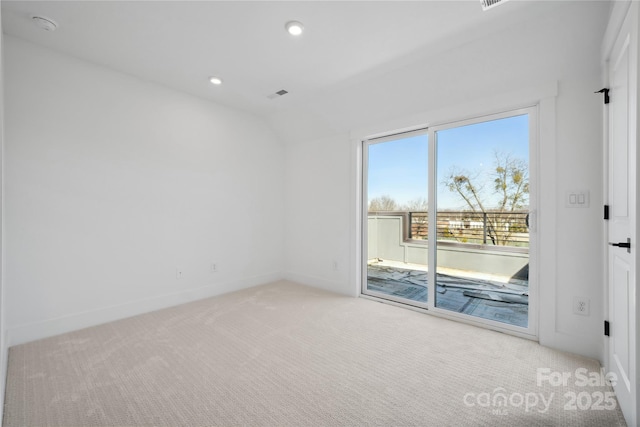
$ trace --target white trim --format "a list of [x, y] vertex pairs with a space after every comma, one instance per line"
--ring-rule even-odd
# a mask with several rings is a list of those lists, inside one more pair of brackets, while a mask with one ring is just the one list
[[8, 329], [8, 344], [12, 346], [93, 326], [178, 305], [203, 299], [259, 285], [277, 281], [283, 279], [282, 274], [275, 272], [235, 281], [218, 283], [197, 288], [134, 301], [108, 307], [67, 315], [52, 319], [20, 325]]
[[376, 300], [382, 302], [391, 302], [397, 305], [404, 307], [411, 307], [428, 312], [430, 309], [427, 303], [412, 300], [409, 303], [409, 300], [391, 295], [369, 290], [365, 291], [365, 284], [363, 280], [363, 284], [360, 296], [365, 296], [371, 299]]
[[[430, 128], [428, 136], [429, 147], [428, 182], [429, 191], [428, 208], [435, 207], [435, 209], [428, 209], [428, 264], [428, 283], [434, 284], [428, 288], [428, 307], [437, 316], [447, 317], [450, 313], [442, 311], [435, 306], [436, 301], [437, 267], [437, 191], [430, 191], [437, 188], [437, 138], [435, 128]], [[466, 317], [461, 317], [461, 321], [465, 321]], [[433, 264], [434, 268], [431, 268]]]
[[[362, 294], [358, 297], [370, 300], [391, 305], [402, 308], [407, 309], [425, 314], [433, 315], [437, 317], [473, 326], [498, 332], [504, 333], [504, 328], [481, 322], [475, 321], [474, 318], [468, 316], [464, 317], [459, 317], [450, 315], [451, 312], [446, 312], [434, 314], [433, 311], [425, 308], [385, 298], [380, 298], [372, 295]], [[515, 330], [507, 332], [510, 335], [534, 341], [537, 341], [537, 337]]]
[[359, 168], [361, 169], [360, 178], [360, 183], [359, 187], [361, 191], [359, 202], [360, 206], [360, 217], [358, 220], [358, 228], [360, 231], [360, 240], [357, 242], [361, 249], [358, 264], [360, 272], [359, 295], [363, 295], [368, 277], [368, 246], [369, 242], [368, 235], [368, 166], [369, 162], [368, 153], [368, 144], [367, 139], [359, 142], [361, 155]]
[[549, 307], [544, 316], [539, 316], [539, 342], [544, 345], [584, 354], [587, 349], [584, 347], [579, 350], [572, 346], [563, 344], [567, 340], [578, 341], [570, 336], [558, 333], [557, 328], [557, 256], [557, 243], [555, 238], [557, 213], [557, 197], [556, 134], [556, 101], [554, 97], [540, 100], [539, 109], [539, 158], [545, 160], [544, 169], [546, 173], [540, 175], [538, 183], [540, 188], [544, 188], [548, 190], [539, 194], [538, 209], [539, 261], [539, 303], [540, 307]]
[[351, 158], [352, 172], [350, 178], [351, 189], [350, 194], [350, 211], [349, 224], [350, 236], [355, 236], [350, 241], [350, 248], [349, 277], [352, 281], [349, 287], [350, 291], [356, 296], [360, 294], [360, 288], [362, 281], [362, 270], [360, 266], [362, 257], [362, 246], [361, 244], [363, 236], [361, 224], [362, 212], [362, 204], [361, 202], [363, 195], [361, 183], [363, 170], [362, 169], [362, 145], [361, 141], [351, 139]]
[[374, 295], [370, 295], [361, 293], [359, 296], [361, 298], [371, 300], [376, 302], [383, 303], [403, 308], [422, 313], [429, 314], [427, 309], [419, 306], [413, 305], [387, 298], [378, 297]]
[[[603, 205], [610, 205], [608, 180], [609, 174], [609, 110], [608, 105], [604, 105], [602, 112], [602, 120], [603, 124], [602, 133], [602, 177], [602, 195]], [[604, 285], [602, 289], [603, 313], [602, 321], [609, 320], [609, 289], [607, 285], [608, 281], [609, 273], [608, 253], [606, 249], [602, 253], [602, 261], [603, 267], [601, 281]], [[599, 358], [605, 370], [609, 371], [609, 341], [603, 334], [602, 341], [601, 353]], [[607, 87], [609, 80], [609, 64], [607, 60], [602, 65], [603, 87]], [[600, 241], [605, 245], [608, 240], [608, 222], [603, 220], [601, 224], [601, 237]]]
[[540, 103], [529, 110], [529, 132], [530, 136], [529, 147], [529, 171], [533, 179], [530, 179], [529, 200], [530, 205], [529, 226], [530, 241], [529, 242], [529, 261], [533, 260], [534, 268], [529, 268], [529, 283], [534, 285], [529, 287], [529, 301], [533, 303], [534, 309], [529, 311], [529, 330], [534, 336], [539, 337], [539, 321], [541, 308], [539, 295], [541, 286], [540, 277], [540, 266], [539, 262], [540, 256], [540, 249], [539, 217], [540, 179], [541, 175], [540, 138]]
[[[381, 124], [376, 127], [352, 132], [352, 141], [355, 147], [356, 158], [352, 166], [361, 172], [354, 174], [356, 181], [354, 186], [359, 197], [353, 199], [359, 206], [360, 212], [355, 218], [356, 223], [352, 229], [360, 231], [354, 234], [356, 245], [361, 248], [357, 258], [359, 265], [354, 269], [359, 272], [352, 276], [358, 288], [363, 290], [366, 264], [364, 249], [366, 244], [363, 206], [366, 190], [365, 154], [362, 147], [358, 153], [357, 148], [372, 139], [383, 141], [388, 137], [404, 133], [427, 130], [430, 136], [433, 128], [505, 114], [510, 117], [513, 111], [526, 110], [535, 126], [530, 132], [530, 172], [535, 181], [533, 200], [529, 200], [533, 209], [536, 233], [534, 246], [530, 249], [530, 258], [533, 262], [530, 271], [530, 282], [533, 286], [530, 295], [530, 315], [527, 329], [484, 319], [478, 320], [461, 315], [430, 307], [429, 313], [531, 339], [550, 340], [558, 348], [570, 350], [559, 337], [555, 327], [557, 315], [556, 282], [556, 249], [555, 228], [557, 210], [555, 134], [556, 130], [556, 97], [558, 93], [558, 85], [555, 81], [547, 84], [510, 93], [496, 95], [490, 99], [428, 112], [390, 124]], [[543, 307], [554, 307], [552, 316], [545, 315], [544, 327], [538, 310]], [[543, 295], [554, 295], [550, 305], [543, 304]], [[540, 174], [541, 166], [539, 160], [545, 158], [544, 174]], [[540, 188], [554, 189], [545, 193], [544, 204]], [[574, 344], [573, 351], [577, 348], [584, 353], [587, 349]], [[430, 289], [429, 304], [434, 300]], [[548, 237], [542, 240], [543, 231]], [[430, 118], [430, 122], [425, 122], [425, 117]], [[432, 150], [429, 158], [434, 158]], [[553, 151], [551, 156], [545, 154]], [[545, 290], [541, 290], [544, 282]]]
[[[611, 126], [617, 119], [610, 114], [616, 114], [615, 104], [616, 94], [610, 70], [617, 67], [618, 61], [628, 52], [627, 76], [629, 85], [629, 96], [627, 100], [628, 128], [628, 150], [627, 157], [633, 161], [629, 166], [629, 174], [628, 178], [631, 183], [629, 197], [629, 219], [627, 232], [633, 241], [638, 241], [637, 214], [638, 210], [637, 185], [637, 168], [639, 151], [636, 149], [638, 140], [638, 121], [640, 117], [638, 107], [639, 88], [638, 73], [639, 62], [638, 55], [638, 28], [640, 16], [640, 10], [636, 1], [619, 4], [618, 15], [614, 17], [615, 5], [610, 18], [602, 48], [602, 63], [604, 87], [612, 88], [612, 105], [603, 107], [603, 181], [604, 203], [608, 205], [613, 203], [611, 190], [615, 185], [612, 179], [610, 166], [614, 130]], [[638, 316], [637, 267], [640, 263], [640, 259], [637, 252], [637, 245], [633, 245], [633, 255], [629, 257], [629, 270], [631, 286], [627, 301], [634, 307], [627, 309], [629, 338], [626, 354], [628, 358], [628, 379], [623, 377], [624, 383], [631, 389], [628, 394], [624, 389], [624, 385], [619, 383], [614, 389], [617, 393], [619, 405], [628, 424], [637, 426], [638, 408], [638, 397], [640, 393], [640, 376], [637, 371], [640, 364], [640, 355], [638, 351], [638, 331], [640, 327], [640, 316]], [[614, 286], [611, 269], [612, 254], [607, 245], [604, 254], [604, 319], [611, 321], [612, 337], [604, 339], [604, 367], [620, 375], [619, 370], [623, 370], [616, 359], [611, 357], [616, 346], [616, 320], [610, 311], [615, 304], [611, 299]], [[603, 244], [610, 242], [617, 228], [613, 211], [610, 221], [604, 221], [603, 234]]]
[[[5, 219], [5, 181], [4, 177], [5, 173], [5, 144], [4, 117], [5, 113], [4, 98], [4, 69], [5, 65], [4, 56], [4, 38], [2, 32], [2, 26], [0, 23], [0, 401], [4, 403], [8, 368], [8, 334], [6, 326], [6, 294], [5, 289], [6, 253], [5, 234], [6, 236]], [[4, 404], [0, 408], [0, 420], [3, 419]]]
[[350, 134], [352, 141], [362, 141], [388, 135], [392, 129], [394, 133], [398, 133], [431, 127], [451, 122], [453, 118], [463, 120], [492, 114], [496, 112], [515, 110], [538, 104], [541, 99], [556, 97], [558, 93], [558, 81], [552, 81], [544, 84], [506, 93], [497, 94], [491, 97], [473, 101], [463, 104], [425, 111], [418, 114], [387, 122], [379, 123], [373, 126], [353, 130]]
[[496, 112], [459, 120], [455, 120], [433, 125], [430, 129], [434, 132], [475, 124], [512, 117], [518, 115], [531, 114], [531, 110], [535, 107], [535, 103], [530, 105], [521, 107], [516, 109], [502, 109]]

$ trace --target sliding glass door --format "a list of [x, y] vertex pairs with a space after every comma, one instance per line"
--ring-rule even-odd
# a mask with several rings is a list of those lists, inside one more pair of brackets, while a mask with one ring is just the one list
[[414, 132], [365, 141], [363, 146], [364, 172], [363, 188], [366, 216], [363, 220], [364, 242], [363, 293], [428, 309], [440, 314], [534, 335], [530, 295], [530, 250], [535, 244], [535, 234], [531, 233], [535, 200], [531, 175], [531, 149], [535, 136], [535, 109], [531, 108], [433, 127]]
[[363, 251], [365, 257], [364, 292], [378, 297], [425, 307], [429, 298], [427, 284], [428, 250], [427, 245], [428, 169], [428, 138], [426, 132], [420, 131], [369, 141], [364, 145], [364, 153], [366, 168], [366, 178], [364, 183], [366, 198], [364, 202], [367, 213], [365, 223], [367, 244]]
[[455, 124], [434, 129], [436, 156], [435, 167], [437, 179], [435, 244], [437, 253], [435, 307], [450, 311], [519, 327], [527, 328], [529, 323], [529, 211], [530, 207], [529, 138], [530, 126], [528, 113], [489, 120], [472, 121], [468, 124]]

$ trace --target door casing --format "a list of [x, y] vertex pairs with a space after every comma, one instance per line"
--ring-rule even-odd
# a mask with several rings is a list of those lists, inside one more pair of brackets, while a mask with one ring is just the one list
[[605, 228], [606, 243], [624, 242], [628, 238], [632, 240], [629, 252], [624, 248], [607, 245], [605, 263], [607, 267], [606, 280], [607, 317], [610, 323], [610, 336], [606, 343], [606, 369], [615, 374], [617, 382], [614, 386], [619, 404], [629, 426], [637, 424], [638, 375], [637, 332], [637, 284], [636, 271], [638, 258], [637, 247], [637, 198], [636, 193], [638, 94], [638, 32], [639, 10], [637, 2], [633, 2], [608, 56], [608, 70], [610, 97], [609, 107], [605, 109], [605, 121], [607, 154], [604, 171], [606, 204], [610, 206], [610, 216]]
[[[361, 157], [360, 216], [361, 226], [360, 235], [360, 295], [426, 312], [438, 316], [491, 329], [534, 340], [538, 340], [538, 243], [537, 224], [538, 216], [536, 207], [538, 202], [538, 138], [539, 132], [538, 105], [536, 104], [461, 120], [447, 121], [430, 126], [421, 126], [401, 131], [378, 135], [374, 138], [364, 139], [360, 142]], [[367, 221], [368, 217], [367, 167], [368, 163], [367, 148], [369, 144], [393, 140], [405, 135], [427, 134], [429, 143], [429, 182], [436, 183], [436, 150], [435, 135], [436, 131], [514, 116], [524, 114], [529, 115], [529, 143], [530, 205], [529, 290], [529, 318], [528, 327], [524, 328], [490, 320], [457, 313], [435, 307], [435, 287], [429, 286], [428, 304], [407, 304], [406, 300], [366, 292], [367, 274]], [[430, 227], [428, 246], [430, 263], [436, 260], [435, 228]], [[436, 206], [436, 192], [430, 183], [429, 206]], [[436, 268], [429, 268], [429, 283], [435, 283]], [[436, 211], [429, 209], [429, 222], [433, 224], [436, 220]]]

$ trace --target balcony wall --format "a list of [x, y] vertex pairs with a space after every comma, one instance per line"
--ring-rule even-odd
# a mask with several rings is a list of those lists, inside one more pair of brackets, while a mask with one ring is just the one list
[[[441, 242], [438, 247], [437, 254], [439, 267], [510, 277], [516, 276], [519, 271], [526, 267], [529, 261], [528, 251], [523, 248], [509, 248], [487, 245], [480, 245], [450, 242]], [[407, 215], [399, 213], [395, 215], [372, 215], [368, 217], [368, 259], [379, 258], [383, 260], [428, 265], [428, 246], [426, 240], [406, 239]]]

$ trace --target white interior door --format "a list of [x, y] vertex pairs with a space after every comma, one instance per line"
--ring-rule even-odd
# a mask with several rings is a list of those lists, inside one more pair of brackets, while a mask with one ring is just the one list
[[637, 3], [631, 7], [628, 16], [611, 53], [609, 61], [610, 94], [609, 115], [609, 165], [608, 188], [610, 212], [610, 218], [608, 224], [608, 281], [610, 330], [609, 353], [609, 370], [618, 377], [614, 387], [619, 404], [629, 425], [636, 425], [637, 418], [636, 363], [636, 264], [635, 260], [637, 248], [636, 235], [636, 164], [637, 70]]

